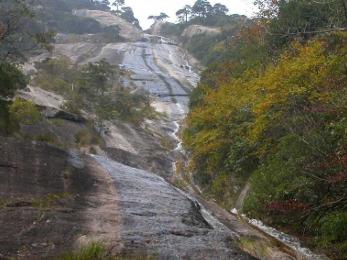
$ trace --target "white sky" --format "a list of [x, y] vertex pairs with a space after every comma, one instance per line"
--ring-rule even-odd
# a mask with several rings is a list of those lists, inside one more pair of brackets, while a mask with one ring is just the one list
[[[187, 4], [192, 5], [195, 3], [195, 0], [125, 0], [127, 6], [129, 6], [133, 8], [136, 18], [140, 19], [141, 26], [145, 29], [149, 28], [152, 22], [146, 18], [151, 15], [157, 15], [161, 12], [167, 13], [170, 17], [169, 21], [176, 22], [176, 11], [183, 7]], [[221, 0], [217, 1], [213, 0], [210, 0], [210, 4], [221, 3], [225, 5], [229, 8], [231, 14], [242, 14], [250, 16], [253, 14], [255, 9], [253, 4], [254, 0]]]

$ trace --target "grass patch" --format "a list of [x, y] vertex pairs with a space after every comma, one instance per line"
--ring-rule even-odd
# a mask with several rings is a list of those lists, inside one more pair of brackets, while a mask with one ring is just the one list
[[265, 258], [266, 260], [269, 256], [269, 252], [267, 250], [267, 249], [269, 245], [266, 244], [264, 240], [260, 240], [259, 238], [250, 236], [241, 236], [239, 242], [239, 247], [246, 252], [254, 256], [256, 256], [260, 258]]
[[69, 253], [58, 259], [61, 260], [95, 260], [108, 259], [112, 259], [107, 255], [107, 251], [105, 247], [105, 246], [100, 243], [93, 243], [75, 252]]
[[60, 200], [70, 198], [72, 195], [69, 193], [56, 193], [54, 194], [48, 194], [47, 196], [40, 198], [16, 198], [11, 200], [7, 200], [1, 199], [0, 202], [0, 208], [4, 208], [6, 207], [13, 208], [26, 207], [30, 207], [38, 209], [41, 211], [53, 208], [54, 205]]
[[5, 207], [7, 203], [8, 202], [2, 199], [0, 199], [0, 209]]
[[50, 120], [51, 121], [53, 125], [60, 127], [64, 126], [65, 122], [65, 120], [63, 119], [58, 118], [55, 118]]
[[106, 246], [99, 242], [94, 242], [77, 251], [66, 254], [59, 258], [59, 260], [152, 260], [157, 259], [156, 257], [138, 253], [134, 254], [122, 253], [121, 254], [112, 256]]
[[54, 134], [50, 133], [47, 134], [39, 135], [34, 138], [35, 140], [35, 141], [47, 143], [53, 145], [59, 145], [60, 143], [58, 139]]
[[50, 194], [43, 198], [37, 199], [33, 201], [33, 207], [41, 209], [41, 210], [48, 209], [52, 208], [59, 200], [65, 199], [71, 197], [71, 194], [69, 193], [57, 193], [55, 194]]
[[37, 123], [41, 121], [42, 119], [41, 113], [39, 111], [36, 106], [33, 102], [24, 100], [25, 99], [16, 98], [13, 103], [9, 106], [9, 109], [10, 119], [18, 124], [32, 125]]
[[184, 181], [184, 180], [176, 178], [174, 181], [174, 185], [178, 188], [182, 190], [186, 190], [187, 186], [185, 182]]
[[84, 129], [80, 131], [75, 135], [75, 140], [77, 145], [81, 147], [83, 146], [94, 145], [99, 144], [100, 142], [99, 136], [96, 135], [92, 130], [88, 129]]

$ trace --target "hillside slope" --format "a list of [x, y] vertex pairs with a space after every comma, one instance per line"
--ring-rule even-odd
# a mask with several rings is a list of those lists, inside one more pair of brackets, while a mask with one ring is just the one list
[[[5, 155], [0, 160], [0, 219], [1, 223], [0, 242], [0, 258], [54, 258], [82, 248], [85, 252], [96, 244], [105, 251], [103, 257], [110, 256], [130, 258], [195, 259], [319, 259], [291, 241], [276, 239], [234, 214], [220, 208], [212, 201], [207, 201], [199, 195], [198, 186], [192, 188], [187, 181], [191, 171], [183, 167], [186, 154], [180, 140], [180, 128], [189, 110], [190, 98], [200, 79], [197, 63], [186, 50], [163, 36], [144, 34], [108, 12], [107, 7], [91, 10], [71, 11], [71, 5], [57, 5], [68, 7], [62, 11], [70, 19], [84, 21], [71, 31], [66, 28], [66, 20], [62, 20], [64, 30], [59, 30], [52, 51], [35, 51], [22, 68], [29, 78], [29, 86], [17, 93], [13, 100], [8, 99], [9, 117], [14, 123], [12, 137], [1, 137], [0, 152]], [[109, 35], [117, 32], [124, 33], [122, 39], [104, 37], [105, 32]], [[58, 22], [57, 17], [51, 17], [53, 22]], [[72, 2], [59, 0], [67, 4]]]

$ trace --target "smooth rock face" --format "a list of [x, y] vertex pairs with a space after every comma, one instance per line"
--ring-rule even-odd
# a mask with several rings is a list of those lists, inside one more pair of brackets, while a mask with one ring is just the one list
[[120, 215], [122, 220], [122, 226], [119, 233], [123, 246], [123, 252], [130, 253], [145, 253], [149, 255], [157, 256], [161, 259], [252, 259], [246, 254], [241, 252], [234, 243], [237, 239], [237, 235], [205, 213], [196, 202], [187, 197], [160, 177], [151, 173], [126, 166], [103, 157], [95, 156], [95, 158], [109, 173], [113, 179], [118, 194]]
[[[54, 207], [51, 211], [56, 217], [51, 234], [55, 234], [64, 240], [62, 247], [55, 246], [62, 240], [53, 239], [56, 253], [70, 248], [73, 241], [84, 244], [94, 240], [100, 240], [111, 246], [114, 254], [153, 256], [162, 259], [252, 259], [238, 248], [238, 235], [214, 218], [192, 198], [175, 188], [158, 175], [171, 177], [177, 149], [163, 149], [160, 138], [167, 137], [176, 145], [180, 122], [188, 112], [189, 94], [200, 78], [193, 69], [189, 54], [177, 46], [166, 44], [161, 39], [160, 43], [153, 43], [153, 35], [144, 35], [142, 41], [138, 42], [97, 44], [93, 42], [73, 42], [61, 40], [52, 55], [66, 55], [79, 64], [98, 61], [105, 58], [109, 63], [117, 65], [130, 72], [130, 78], [124, 78], [125, 85], [148, 91], [153, 99], [153, 107], [164, 114], [165, 119], [146, 123], [140, 129], [117, 122], [104, 122], [107, 127], [102, 135], [106, 144], [105, 153], [109, 157], [93, 156], [80, 157], [76, 152], [68, 153], [60, 152], [61, 161], [49, 157], [50, 151], [45, 148], [39, 153], [35, 150], [36, 145], [23, 149], [23, 153], [28, 153], [33, 148], [32, 156], [23, 161], [22, 170], [32, 172], [31, 176], [43, 176], [46, 172], [33, 170], [33, 163], [40, 165], [48, 164], [51, 170], [57, 165], [52, 178], [57, 179], [64, 184], [58, 190], [65, 190], [65, 169], [58, 166], [62, 164], [81, 174], [86, 174], [86, 180], [92, 179], [92, 185], [84, 188], [85, 193], [72, 191], [67, 192], [75, 195], [71, 198], [79, 198], [78, 203], [72, 200], [71, 204], [61, 204], [70, 210], [67, 214], [69, 221], [64, 220], [64, 216], [57, 214]], [[108, 21], [104, 13], [96, 13], [92, 10], [75, 14], [85, 16], [93, 16], [108, 25], [115, 21]], [[29, 184], [30, 190], [42, 190], [45, 194], [50, 192], [50, 186], [43, 183], [39, 185]], [[39, 241], [43, 238], [37, 233], [27, 238], [26, 244]], [[51, 251], [37, 252], [31, 247], [31, 255], [55, 255]], [[61, 226], [68, 235], [68, 230], [75, 231], [68, 237], [56, 230]], [[12, 154], [9, 161], [14, 160], [14, 153], [8, 145], [4, 150], [8, 150]], [[9, 255], [16, 255], [14, 251], [24, 243], [19, 243]], [[22, 183], [15, 174], [13, 183]], [[14, 240], [2, 238], [0, 233], [0, 242]], [[18, 187], [14, 184], [10, 188], [15, 191]], [[20, 211], [15, 211], [17, 217], [21, 216]], [[23, 195], [14, 193], [14, 197]], [[29, 222], [35, 222], [31, 217]], [[7, 202], [4, 208], [8, 209]]]
[[33, 87], [29, 86], [26, 91], [19, 91], [17, 94], [18, 97], [31, 100], [36, 104], [43, 107], [50, 107], [59, 110], [62, 105], [63, 105], [65, 100], [62, 96], [47, 91], [37, 87]]
[[[172, 165], [175, 159], [169, 154], [156, 148], [159, 137], [147, 137], [140, 130], [113, 122], [108, 122], [107, 130], [103, 135], [107, 147], [106, 152], [110, 158], [94, 156], [100, 165], [108, 171], [113, 180], [117, 194], [119, 214], [122, 223], [118, 230], [121, 243], [121, 252], [128, 254], [157, 256], [161, 259], [250, 259], [251, 257], [241, 251], [236, 244], [238, 239], [237, 235], [216, 220], [193, 199], [188, 198], [185, 194], [173, 187], [158, 175], [170, 177]], [[158, 128], [166, 128], [166, 134], [174, 138], [178, 130], [178, 122], [183, 119], [188, 109], [189, 100], [188, 96], [199, 79], [197, 75], [189, 65], [189, 55], [180, 48], [176, 46], [165, 44], [151, 44], [151, 35], [145, 35], [149, 41], [129, 43], [108, 44], [101, 46], [81, 43], [56, 45], [56, 53], [61, 53], [73, 58], [76, 62], [82, 63], [97, 61], [104, 58], [112, 64], [118, 64], [123, 68], [131, 72], [129, 83], [147, 91], [153, 96], [153, 105], [157, 110], [166, 114], [167, 120], [158, 123], [162, 125]], [[156, 163], [153, 168], [149, 167], [151, 163]], [[89, 51], [90, 56], [84, 55]]]
[[97, 10], [89, 10], [83, 9], [85, 10], [76, 10], [75, 9], [74, 14], [78, 16], [92, 18], [99, 22], [101, 25], [106, 26], [119, 26], [120, 30], [120, 36], [130, 41], [135, 41], [141, 39], [143, 34], [140, 29], [129, 23], [123, 19], [119, 17], [108, 12]]
[[86, 234], [91, 238], [97, 238], [101, 237], [117, 244], [117, 229], [119, 225], [116, 213], [117, 209], [116, 195], [113, 185], [108, 180], [108, 175], [89, 157], [81, 157], [77, 152], [68, 153], [64, 151], [42, 143], [37, 143], [5, 138], [0, 138], [0, 256], [20, 257], [24, 259], [56, 256], [73, 249], [77, 240]]

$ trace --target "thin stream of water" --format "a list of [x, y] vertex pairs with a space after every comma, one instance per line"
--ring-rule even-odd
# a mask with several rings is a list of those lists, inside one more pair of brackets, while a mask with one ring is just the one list
[[[274, 228], [266, 225], [261, 221], [256, 219], [252, 219], [248, 218], [245, 214], [241, 214], [240, 216], [250, 224], [258, 228], [267, 234], [273, 237], [282, 242], [291, 248], [303, 254], [307, 259], [318, 260], [323, 260], [330, 259], [326, 257], [326, 256], [314, 254], [310, 249], [303, 247], [299, 239], [293, 236], [289, 235]], [[236, 209], [232, 209], [231, 212], [232, 213], [236, 215], [239, 215], [239, 213]]]

